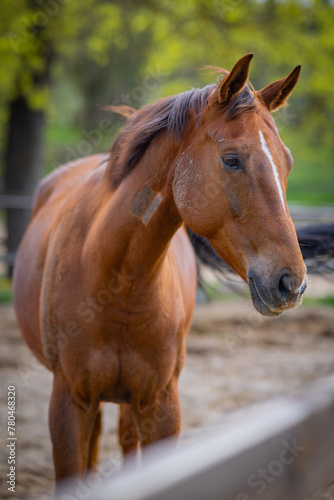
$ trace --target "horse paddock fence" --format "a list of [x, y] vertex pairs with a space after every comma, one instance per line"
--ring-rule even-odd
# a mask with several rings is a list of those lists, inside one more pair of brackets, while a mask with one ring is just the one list
[[[194, 442], [179, 445], [175, 450], [170, 441], [152, 446], [146, 453], [141, 467], [129, 466], [123, 471], [110, 478], [97, 488], [87, 487], [85, 497], [97, 500], [269, 500], [301, 500], [334, 480], [334, 375], [315, 383], [307, 390], [293, 397], [278, 398], [229, 415], [224, 426]], [[68, 484], [56, 500], [67, 500], [81, 497], [78, 485]]]

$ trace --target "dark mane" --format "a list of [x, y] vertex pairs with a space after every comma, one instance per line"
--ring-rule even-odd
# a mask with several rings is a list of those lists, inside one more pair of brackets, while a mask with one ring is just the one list
[[[120, 106], [119, 113], [128, 117], [127, 123], [116, 139], [111, 148], [109, 170], [113, 189], [118, 187], [122, 181], [133, 169], [142, 157], [152, 141], [162, 130], [166, 130], [173, 139], [180, 140], [188, 123], [191, 110], [197, 120], [207, 105], [211, 94], [216, 85], [212, 84], [200, 89], [195, 89], [160, 100], [155, 103], [148, 105], [137, 111], [129, 112], [129, 108], [125, 110]], [[243, 89], [224, 109], [228, 119], [235, 119], [242, 113], [254, 111], [257, 107], [256, 101], [247, 84]], [[111, 110], [118, 112], [117, 107]]]
[[226, 114], [229, 119], [234, 119], [238, 118], [242, 114], [252, 112], [257, 109], [257, 103], [247, 84], [242, 91], [226, 106]]

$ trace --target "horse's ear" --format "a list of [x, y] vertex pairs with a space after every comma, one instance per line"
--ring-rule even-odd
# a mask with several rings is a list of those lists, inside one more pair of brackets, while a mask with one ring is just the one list
[[227, 103], [230, 101], [243, 89], [246, 84], [248, 79], [250, 62], [253, 57], [253, 53], [251, 53], [244, 56], [236, 63], [231, 71], [218, 85], [218, 100], [220, 104]]
[[301, 67], [299, 64], [288, 76], [280, 80], [274, 82], [268, 85], [260, 91], [256, 93], [264, 102], [270, 111], [274, 111], [285, 104], [288, 98], [296, 85], [299, 78]]

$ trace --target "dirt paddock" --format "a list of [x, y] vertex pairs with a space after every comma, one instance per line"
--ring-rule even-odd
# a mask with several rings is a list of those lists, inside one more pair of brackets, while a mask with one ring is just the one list
[[[292, 393], [304, 385], [334, 372], [334, 308], [314, 308], [303, 306], [274, 320], [264, 319], [255, 313], [249, 301], [239, 300], [234, 302], [216, 303], [197, 307], [192, 328], [187, 343], [187, 361], [180, 380], [180, 387], [183, 421], [182, 439], [194, 439], [202, 433], [203, 429], [221, 422], [229, 412], [255, 402], [279, 395]], [[0, 355], [1, 387], [0, 398], [1, 410], [0, 429], [1, 491], [0, 498], [31, 499], [51, 499], [54, 484], [51, 445], [48, 431], [47, 416], [52, 377], [33, 357], [21, 339], [16, 325], [12, 306], [3, 304], [0, 308], [0, 326], [1, 346]], [[16, 450], [18, 463], [16, 493], [8, 492], [6, 482], [8, 450], [6, 446], [7, 431], [6, 424], [7, 387], [10, 383], [17, 387], [17, 446]], [[121, 459], [116, 433], [117, 429], [118, 409], [116, 405], [106, 403], [104, 411], [101, 463], [108, 474], [119, 467]], [[308, 499], [317, 500], [334, 499], [334, 483]]]

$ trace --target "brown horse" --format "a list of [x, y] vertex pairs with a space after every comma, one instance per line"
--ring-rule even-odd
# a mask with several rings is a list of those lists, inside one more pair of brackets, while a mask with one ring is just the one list
[[251, 91], [247, 84], [251, 53], [240, 59], [219, 83], [160, 100], [137, 111], [124, 107], [119, 110], [129, 118], [107, 156], [97, 155], [63, 166], [43, 180], [37, 192], [32, 219], [17, 256], [14, 283], [15, 306], [19, 324], [26, 342], [41, 362], [54, 373], [49, 418], [57, 483], [70, 475], [81, 475], [96, 465], [101, 419], [101, 401], [121, 403], [120, 440], [124, 454], [163, 438], [178, 435], [180, 428], [180, 409], [177, 383], [185, 358], [185, 337], [190, 325], [195, 298], [196, 282], [195, 255], [183, 224], [208, 239], [216, 251], [249, 285], [254, 306], [263, 315], [277, 315], [299, 304], [306, 286], [305, 267], [285, 198], [288, 176], [293, 164], [291, 154], [282, 142], [270, 113], [284, 104], [297, 82], [300, 71], [299, 65], [284, 79], [272, 83], [259, 92]]

